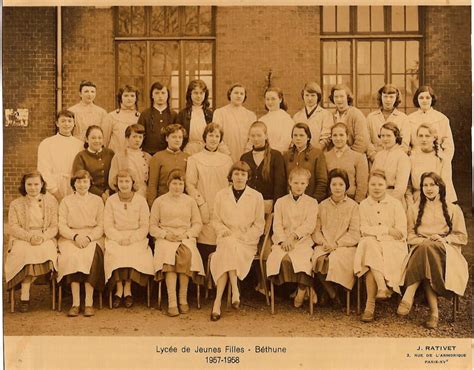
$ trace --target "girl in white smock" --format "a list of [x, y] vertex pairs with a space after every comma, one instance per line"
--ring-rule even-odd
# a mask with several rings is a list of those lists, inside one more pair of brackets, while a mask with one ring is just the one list
[[59, 208], [59, 227], [60, 237], [58, 241], [58, 248], [60, 253], [58, 257], [58, 283], [64, 281], [71, 286], [73, 304], [67, 315], [72, 317], [78, 316], [80, 304], [80, 284], [84, 282], [85, 290], [85, 299], [84, 316], [94, 316], [93, 295], [94, 289], [102, 292], [105, 284], [103, 267], [104, 261], [102, 248], [103, 244], [103, 214], [104, 206], [102, 198], [89, 192], [92, 179], [90, 174], [85, 170], [78, 170], [72, 178], [71, 183], [75, 193], [63, 198]]
[[311, 174], [308, 170], [301, 167], [295, 167], [289, 174], [290, 193], [276, 201], [274, 211], [273, 234], [272, 239], [274, 244], [266, 263], [267, 276], [272, 279], [274, 284], [280, 285], [287, 282], [298, 283], [297, 293], [294, 299], [294, 307], [301, 307], [308, 287], [311, 287], [311, 257], [313, 253], [313, 242], [311, 235], [315, 229], [318, 212], [318, 204], [317, 200], [305, 194]]
[[[152, 206], [150, 217], [150, 235], [155, 238], [154, 269], [156, 273], [155, 280], [165, 279], [168, 293], [168, 316], [175, 316], [189, 311], [189, 306], [187, 302], [187, 289], [190, 276], [196, 284], [203, 284], [205, 275], [203, 263], [196, 244], [196, 239], [202, 227], [201, 218], [198, 207], [194, 199], [184, 193], [185, 181], [184, 171], [177, 169], [170, 172], [167, 183], [169, 191], [155, 200]], [[179, 311], [176, 293], [177, 279], [179, 279]]]
[[133, 190], [134, 179], [129, 170], [120, 170], [115, 177], [115, 183], [119, 191], [109, 197], [106, 203], [104, 213], [105, 249], [104, 262], [105, 278], [110, 289], [116, 286], [112, 307], [117, 308], [122, 304], [122, 297], [125, 297], [125, 307], [129, 308], [134, 304], [131, 291], [131, 282], [134, 281], [142, 286], [146, 286], [149, 280], [154, 274], [152, 250], [149, 248], [147, 236], [149, 228], [149, 209], [145, 198], [136, 194]]
[[228, 279], [230, 280], [232, 295], [232, 306], [237, 309], [240, 304], [240, 296], [238, 288], [237, 279], [243, 280], [248, 273], [257, 250], [257, 246], [261, 235], [263, 234], [265, 222], [264, 217], [264, 204], [262, 194], [246, 185], [251, 173], [250, 166], [242, 161], [237, 161], [229, 171], [228, 180], [232, 185], [219, 191], [216, 195], [211, 223], [217, 234], [217, 245], [216, 252], [211, 256], [210, 269], [213, 279], [217, 285], [216, 297], [211, 314], [211, 321], [219, 320], [222, 295]]

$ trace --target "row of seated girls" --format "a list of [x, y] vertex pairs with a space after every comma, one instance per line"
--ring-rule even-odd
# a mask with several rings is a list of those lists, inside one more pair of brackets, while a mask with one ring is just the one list
[[[246, 89], [237, 83], [228, 92], [230, 104], [213, 112], [208, 107], [208, 90], [203, 81], [191, 81], [186, 94], [187, 107], [177, 115], [169, 109], [170, 91], [156, 82], [149, 93], [154, 106], [139, 115], [136, 111], [137, 92], [125, 87], [118, 94], [119, 109], [113, 112], [121, 123], [121, 144], [114, 148], [108, 144], [118, 125], [103, 118], [93, 120], [95, 88], [89, 81], [80, 86], [80, 107], [58, 113], [58, 134], [42, 141], [38, 149], [38, 171], [25, 175], [21, 187], [22, 197], [11, 203], [9, 216], [11, 240], [5, 269], [8, 289], [22, 283], [20, 311], [28, 311], [30, 285], [35, 278], [53, 269], [58, 272], [58, 281], [72, 284], [73, 304], [68, 314], [76, 317], [79, 312], [79, 284], [84, 281], [86, 292], [84, 315], [93, 316], [92, 293], [94, 288], [100, 291], [106, 282], [114, 291], [113, 306], [132, 307], [131, 281], [144, 285], [150, 276], [167, 281], [169, 303], [168, 314], [174, 316], [189, 311], [186, 296], [189, 277], [199, 284], [203, 281], [203, 267], [212, 251], [211, 274], [218, 288], [210, 319], [219, 320], [222, 295], [228, 279], [231, 285], [233, 306], [239, 308], [240, 298], [237, 281], [247, 275], [268, 214], [274, 213], [272, 252], [267, 261], [267, 275], [276, 283], [293, 282], [298, 284], [294, 305], [300, 307], [311, 281], [312, 269], [332, 300], [337, 298], [332, 282], [351, 289], [355, 276], [365, 276], [368, 296], [362, 321], [374, 320], [375, 301], [406, 289], [398, 311], [402, 316], [409, 313], [417, 286], [423, 284], [432, 312], [427, 327], [436, 327], [438, 318], [437, 295], [463, 294], [467, 281], [466, 264], [458, 248], [467, 242], [462, 211], [451, 202], [456, 200], [450, 169], [454, 146], [447, 118], [430, 107], [437, 101], [431, 87], [422, 87], [415, 93], [414, 104], [421, 109], [408, 117], [395, 108], [400, 102], [400, 90], [387, 84], [378, 91], [381, 108], [366, 119], [352, 104], [352, 95], [346, 86], [332, 87], [330, 99], [337, 107], [334, 115], [321, 108], [321, 89], [316, 83], [308, 83], [302, 91], [305, 108], [286, 124], [281, 124], [286, 108], [281, 90], [270, 87], [264, 95], [268, 113], [257, 121], [254, 114], [243, 107]], [[120, 121], [121, 114], [133, 112], [139, 123]], [[156, 240], [154, 257], [147, 241], [148, 233]], [[53, 252], [59, 227], [59, 258]], [[78, 250], [83, 254], [81, 258], [69, 257]], [[39, 254], [30, 259], [32, 250]], [[421, 118], [410, 119], [417, 112]], [[45, 249], [32, 247], [50, 245]]]

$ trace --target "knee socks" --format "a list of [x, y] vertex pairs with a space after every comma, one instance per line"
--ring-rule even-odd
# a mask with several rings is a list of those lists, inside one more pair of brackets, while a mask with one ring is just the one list
[[189, 278], [186, 274], [179, 273], [179, 303], [183, 305], [187, 305], [187, 294]]

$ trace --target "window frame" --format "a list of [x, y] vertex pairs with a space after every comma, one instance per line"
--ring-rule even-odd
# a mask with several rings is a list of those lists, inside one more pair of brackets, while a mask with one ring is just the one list
[[186, 82], [185, 59], [185, 43], [191, 41], [199, 42], [204, 41], [211, 43], [212, 52], [212, 103], [215, 104], [216, 94], [216, 77], [215, 79], [216, 70], [216, 6], [211, 6], [210, 35], [183, 35], [184, 23], [185, 6], [178, 6], [178, 10], [179, 30], [178, 35], [164, 35], [166, 36], [151, 35], [151, 22], [152, 6], [144, 6], [145, 10], [145, 35], [119, 36], [119, 6], [114, 6], [113, 13], [114, 46], [115, 74], [115, 92], [119, 87], [119, 60], [118, 43], [130, 41], [131, 42], [145, 42], [146, 48], [145, 74], [144, 79], [145, 91], [140, 91], [144, 98], [144, 107], [139, 107], [141, 111], [150, 107], [149, 89], [152, 84], [151, 61], [151, 42], [158, 41], [178, 41], [179, 53], [178, 61], [179, 65], [179, 88], [178, 105], [180, 110], [185, 107], [185, 98], [187, 86]]
[[[418, 5], [418, 32], [409, 31], [391, 32], [391, 6], [384, 6], [385, 32], [357, 32], [357, 6], [349, 6], [349, 33], [345, 32], [323, 32], [324, 25], [323, 6], [320, 6], [320, 12], [321, 16], [320, 33], [321, 50], [320, 57], [320, 81], [323, 82], [325, 74], [323, 73], [324, 69], [324, 42], [346, 41], [350, 42], [351, 66], [351, 71], [350, 75], [351, 87], [354, 97], [354, 106], [357, 106], [357, 43], [360, 41], [383, 41], [385, 44], [385, 79], [386, 83], [391, 83], [392, 79], [391, 52], [391, 45], [392, 41], [419, 41], [419, 86], [424, 85], [424, 60], [423, 60], [425, 44], [424, 25], [424, 7]], [[328, 104], [322, 104], [326, 108], [334, 108], [335, 106], [328, 100]], [[373, 112], [373, 107], [365, 108]], [[336, 18], [337, 16], [337, 7], [336, 9]]]

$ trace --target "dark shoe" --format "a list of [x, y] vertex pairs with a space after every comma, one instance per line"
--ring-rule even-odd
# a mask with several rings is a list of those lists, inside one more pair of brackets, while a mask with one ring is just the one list
[[429, 329], [434, 329], [438, 327], [438, 324], [439, 318], [436, 316], [431, 315], [429, 319], [424, 323], [424, 326]]
[[236, 309], [237, 311], [240, 307], [240, 300], [235, 300], [237, 301], [232, 302], [232, 308]]
[[115, 308], [121, 307], [120, 306], [122, 302], [122, 298], [116, 295], [114, 295], [112, 303], [112, 307]]
[[29, 311], [29, 300], [24, 300], [26, 301], [20, 300], [19, 309], [19, 310], [21, 313], [25, 313]]
[[336, 294], [331, 300], [331, 305], [336, 308], [344, 307], [342, 302], [339, 294]]
[[365, 310], [361, 316], [361, 321], [366, 322], [370, 322], [374, 321], [374, 312], [366, 311]]
[[178, 308], [179, 307], [173, 306], [175, 307], [168, 307], [167, 315], [171, 317], [174, 317], [179, 316], [180, 311], [179, 313]]
[[190, 309], [189, 310], [189, 305], [187, 304], [180, 304], [179, 307], [179, 313], [186, 314], [188, 313]]
[[211, 312], [211, 316], [210, 317], [211, 321], [217, 321], [221, 318], [221, 314], [219, 313], [217, 313]]
[[95, 315], [95, 312], [92, 306], [85, 306], [84, 311], [84, 316], [86, 317], [90, 317]]
[[125, 297], [125, 302], [124, 304], [126, 308], [130, 308], [132, 307], [134, 302], [133, 303], [133, 298], [130, 294], [129, 296]]
[[77, 306], [72, 306], [69, 310], [67, 316], [70, 317], [77, 317], [79, 314], [79, 307]]
[[408, 301], [401, 300], [397, 310], [397, 314], [400, 316], [407, 316], [411, 310], [412, 304], [407, 302]]
[[318, 305], [323, 307], [328, 305], [329, 304], [329, 300], [330, 298], [327, 292], [326, 291], [322, 291], [324, 292], [319, 295], [319, 301]]

